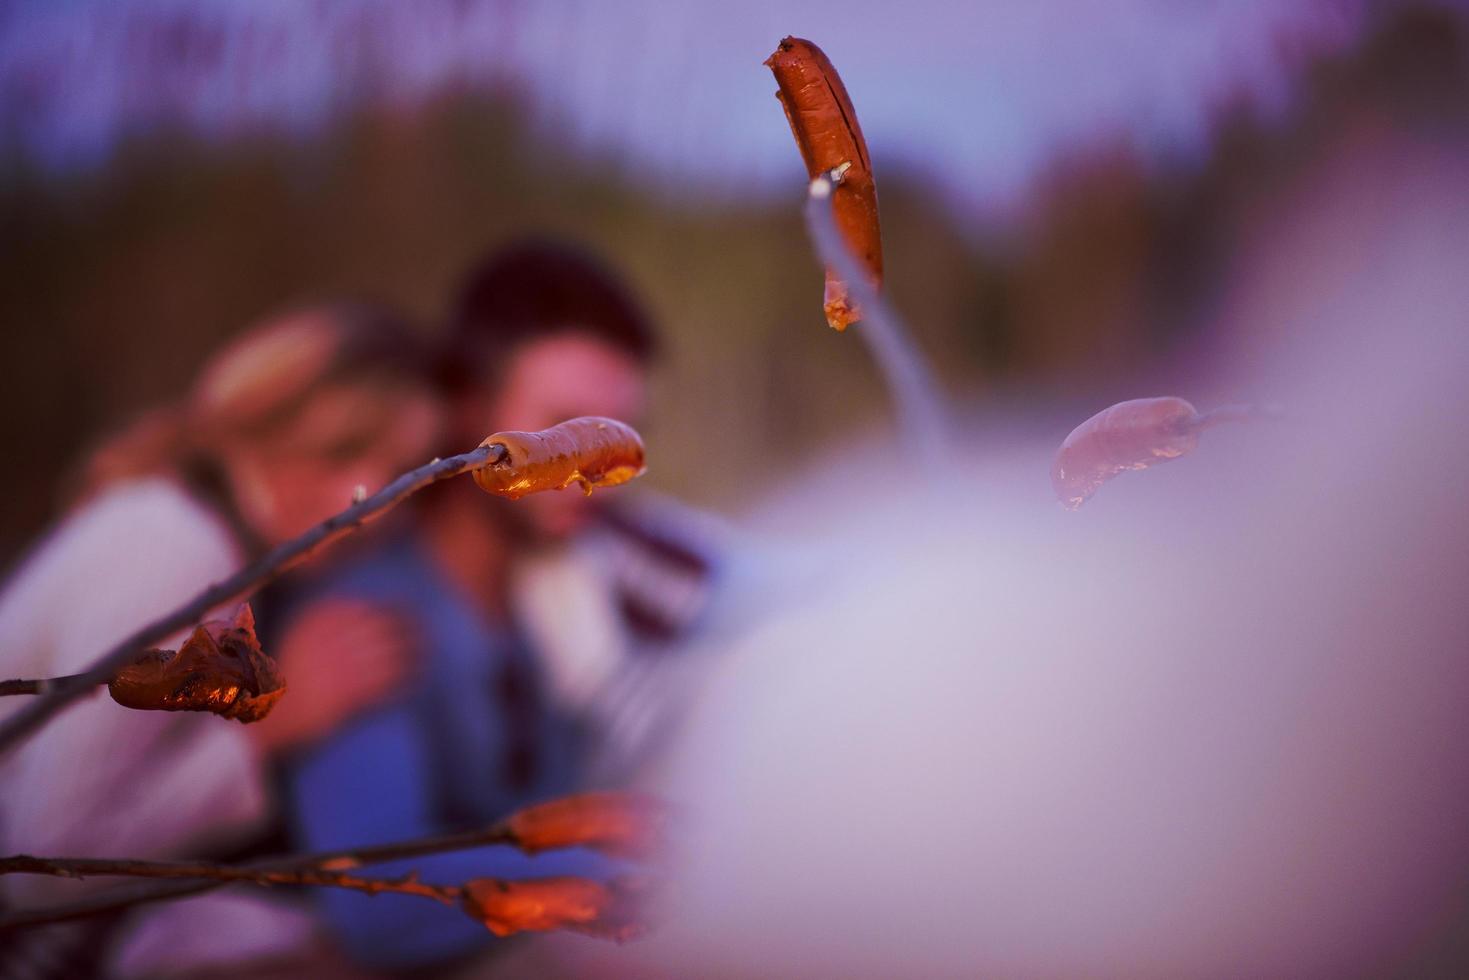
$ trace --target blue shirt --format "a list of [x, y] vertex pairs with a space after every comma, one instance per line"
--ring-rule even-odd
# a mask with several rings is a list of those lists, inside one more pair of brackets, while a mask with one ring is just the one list
[[[334, 850], [408, 839], [489, 824], [524, 805], [578, 790], [579, 734], [574, 723], [547, 710], [532, 653], [506, 625], [492, 623], [462, 596], [410, 539], [398, 536], [331, 572], [312, 586], [305, 600], [332, 596], [372, 600], [408, 618], [422, 638], [425, 662], [411, 689], [392, 701], [366, 712], [293, 758], [286, 771], [288, 817], [298, 845], [309, 851]], [[354, 959], [379, 969], [422, 966], [474, 953], [497, 942], [487, 930], [460, 911], [421, 897], [315, 889], [318, 906], [341, 944]], [[415, 870], [425, 882], [457, 885], [476, 877], [528, 878], [567, 874], [606, 878], [621, 866], [591, 851], [575, 849], [529, 857], [508, 846], [493, 846], [373, 866], [363, 873], [395, 877]]]

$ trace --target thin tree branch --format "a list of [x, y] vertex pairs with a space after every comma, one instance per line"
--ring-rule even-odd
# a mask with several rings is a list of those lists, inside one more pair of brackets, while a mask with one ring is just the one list
[[54, 686], [76, 682], [80, 675], [68, 675], [63, 677], [28, 680], [10, 680], [0, 681], [0, 696], [23, 695], [36, 695], [43, 694]]
[[[212, 890], [240, 880], [252, 880], [239, 874], [286, 874], [319, 871], [341, 872], [367, 865], [494, 844], [518, 845], [516, 834], [503, 822], [485, 828], [366, 847], [311, 854], [271, 857], [236, 866], [197, 863], [183, 864], [165, 863], [170, 867], [225, 869], [226, 875], [208, 873], [188, 876], [161, 874], [147, 877], [188, 877], [192, 880], [89, 896], [76, 902], [0, 915], [0, 934], [17, 929], [99, 915], [140, 904], [176, 899]], [[127, 873], [95, 870], [100, 867], [155, 865], [162, 863], [118, 860], [43, 858], [21, 855], [0, 859], [0, 874], [25, 873], [78, 877], [87, 874]]]
[[200, 621], [211, 609], [254, 592], [316, 551], [359, 529], [416, 492], [436, 482], [504, 460], [506, 447], [496, 444], [428, 463], [397, 478], [382, 489], [289, 541], [283, 543], [223, 581], [211, 585], [178, 609], [144, 626], [117, 643], [83, 673], [45, 682], [45, 692], [0, 726], [0, 755], [12, 748], [62, 708], [113, 677], [117, 671], [132, 661], [140, 650], [155, 646], [175, 633]]
[[169, 879], [204, 879], [221, 884], [246, 883], [264, 886], [284, 885], [338, 887], [372, 894], [389, 893], [416, 895], [453, 905], [460, 899], [461, 889], [457, 886], [432, 885], [419, 881], [413, 874], [395, 879], [361, 877], [344, 870], [327, 870], [319, 868], [275, 869], [254, 868], [199, 862], [165, 862], [99, 859], [50, 859], [19, 855], [0, 859], [0, 874], [18, 873], [39, 874], [64, 877], [111, 876]]
[[905, 324], [871, 285], [868, 272], [846, 242], [833, 214], [833, 195], [846, 170], [844, 166], [817, 175], [809, 184], [805, 212], [806, 228], [821, 261], [837, 272], [862, 315], [855, 328], [870, 350], [894, 400], [900, 426], [929, 473], [948, 459], [946, 448], [949, 438], [947, 415], [938, 396], [939, 389], [922, 356], [914, 346]]

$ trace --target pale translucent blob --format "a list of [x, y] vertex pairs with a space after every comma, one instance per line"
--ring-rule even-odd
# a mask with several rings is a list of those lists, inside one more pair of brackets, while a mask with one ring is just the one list
[[1202, 418], [1188, 401], [1174, 397], [1155, 397], [1120, 402], [1096, 414], [1072, 430], [1058, 450], [1051, 471], [1052, 483], [1058, 497], [1067, 509], [1076, 510], [1104, 483], [1125, 470], [1139, 470], [1178, 458], [1197, 447]]

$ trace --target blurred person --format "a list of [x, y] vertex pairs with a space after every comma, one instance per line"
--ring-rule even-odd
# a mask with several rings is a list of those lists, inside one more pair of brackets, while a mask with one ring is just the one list
[[[513, 502], [488, 497], [468, 481], [455, 481], [422, 495], [422, 531], [384, 546], [377, 558], [357, 562], [302, 601], [301, 629], [333, 595], [375, 602], [410, 625], [426, 652], [423, 681], [413, 693], [368, 713], [298, 757], [289, 776], [293, 828], [305, 850], [336, 849], [482, 826], [529, 802], [623, 781], [642, 764], [675, 705], [683, 661], [678, 646], [706, 608], [713, 570], [708, 535], [687, 512], [665, 503], [630, 504], [626, 491], [585, 496], [577, 492], [543, 493]], [[557, 243], [529, 242], [493, 255], [470, 273], [446, 340], [440, 381], [449, 407], [449, 453], [477, 444], [495, 430], [540, 430], [575, 416], [600, 415], [641, 424], [656, 341], [650, 320], [608, 269], [585, 253]], [[316, 896], [343, 946], [357, 962], [385, 969], [446, 968], [498, 945], [487, 931], [458, 912], [410, 897], [323, 891]], [[536, 877], [555, 874], [607, 875], [617, 866], [588, 851], [566, 851], [529, 858], [506, 846], [383, 864], [375, 874], [419, 873], [425, 880], [457, 884], [476, 877]]]
[[[590, 771], [603, 780], [624, 780], [645, 762], [676, 703], [665, 696], [658, 679], [681, 661], [672, 654], [706, 618], [716, 577], [724, 579], [727, 545], [713, 519], [639, 485], [616, 494], [542, 493], [514, 502], [468, 493], [469, 486], [444, 488], [426, 523], [438, 559], [490, 610], [510, 617], [528, 634], [553, 703], [580, 719], [592, 739]], [[646, 431], [649, 374], [661, 342], [647, 313], [610, 269], [588, 253], [556, 241], [530, 240], [493, 254], [471, 271], [461, 292], [438, 375], [456, 445], [468, 444], [488, 423], [493, 430], [539, 430], [576, 416], [599, 415], [625, 420]]]
[[[363, 304], [307, 308], [264, 323], [214, 355], [180, 405], [152, 412], [94, 453], [75, 481], [81, 489], [71, 510], [13, 573], [0, 596], [0, 674], [46, 678], [78, 672], [124, 635], [176, 607], [268, 546], [290, 539], [348, 504], [356, 488], [381, 486], [430, 449], [438, 422], [437, 404], [423, 381], [424, 357], [411, 330], [394, 314]], [[127, 710], [102, 697], [75, 703], [0, 763], [0, 852], [149, 859], [224, 855], [263, 831], [273, 812], [265, 761], [311, 740], [384, 695], [405, 671], [404, 645], [381, 642], [394, 625], [364, 608], [336, 610], [336, 643], [312, 639], [276, 651], [290, 689], [267, 719], [247, 726], [200, 714]], [[126, 922], [87, 920], [7, 936], [0, 976], [74, 975], [100, 969], [122, 975], [159, 975], [173, 969], [271, 955], [310, 941], [312, 921], [303, 913], [222, 892], [185, 902], [146, 907]], [[102, 884], [14, 874], [0, 879], [0, 905], [18, 909], [62, 903]], [[18, 710], [21, 699], [4, 699], [0, 717]]]

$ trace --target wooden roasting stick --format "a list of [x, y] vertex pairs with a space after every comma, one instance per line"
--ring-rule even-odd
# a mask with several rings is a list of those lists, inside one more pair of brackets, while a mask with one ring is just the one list
[[[844, 171], [833, 197], [833, 212], [846, 243], [867, 270], [867, 280], [875, 291], [882, 283], [883, 267], [877, 197], [868, 150], [853, 106], [839, 75], [825, 54], [811, 41], [787, 36], [765, 63], [772, 71], [778, 86], [778, 96], [811, 179], [840, 167]], [[823, 308], [829, 325], [840, 332], [864, 316], [837, 270], [827, 266]]]

